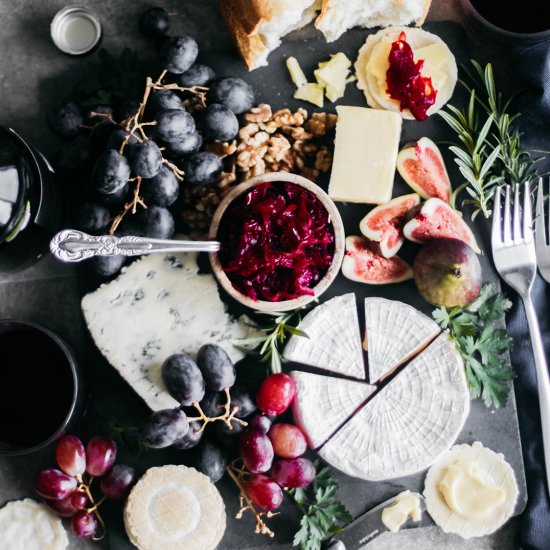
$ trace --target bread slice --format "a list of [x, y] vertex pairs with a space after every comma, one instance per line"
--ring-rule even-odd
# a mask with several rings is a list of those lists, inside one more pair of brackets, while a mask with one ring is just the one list
[[315, 21], [315, 25], [325, 36], [328, 42], [336, 40], [347, 30], [353, 27], [358, 26], [369, 28], [382, 27], [393, 25], [407, 25], [414, 22], [418, 27], [424, 22], [432, 0], [323, 0], [320, 14]]
[[220, 0], [220, 7], [230, 33], [248, 69], [252, 70], [258, 67], [267, 65], [267, 58], [269, 53], [280, 45], [281, 38], [292, 31], [303, 27], [315, 18], [321, 6], [321, 0]]

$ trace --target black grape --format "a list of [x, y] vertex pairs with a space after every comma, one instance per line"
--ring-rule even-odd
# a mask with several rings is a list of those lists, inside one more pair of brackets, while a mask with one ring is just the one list
[[235, 368], [230, 358], [223, 348], [214, 344], [205, 344], [198, 350], [197, 363], [198, 367], [202, 373], [207, 389], [214, 391], [221, 391], [234, 385], [236, 376]]
[[194, 132], [185, 136], [180, 141], [166, 142], [165, 145], [165, 152], [168, 157], [175, 159], [180, 159], [185, 156], [199, 151], [203, 143], [202, 135], [195, 131]]
[[162, 448], [170, 446], [177, 440], [185, 436], [189, 430], [189, 423], [186, 414], [181, 410], [176, 408], [174, 409], [166, 409], [153, 412], [145, 424], [142, 426], [140, 434], [142, 443], [146, 446], [152, 448]]
[[220, 141], [229, 141], [235, 138], [239, 130], [239, 123], [235, 114], [230, 110], [220, 104], [213, 103], [206, 108], [202, 116], [205, 134], [207, 138]]
[[244, 426], [240, 423], [232, 419], [231, 424], [231, 430], [225, 422], [216, 422], [214, 429], [217, 437], [219, 441], [223, 444], [227, 446], [237, 443], [236, 437], [244, 430]]
[[112, 149], [108, 149], [97, 160], [93, 170], [93, 176], [96, 188], [100, 192], [106, 194], [114, 193], [122, 188], [128, 181], [131, 172], [130, 165], [127, 159], [116, 151]]
[[104, 277], [109, 277], [118, 273], [123, 266], [126, 260], [126, 256], [120, 255], [113, 256], [97, 256], [90, 259], [89, 264], [96, 273]]
[[202, 438], [204, 434], [204, 430], [198, 432], [201, 427], [201, 423], [194, 421], [189, 423], [189, 429], [186, 435], [181, 438], [177, 440], [173, 443], [173, 447], [177, 449], [182, 450], [190, 449], [198, 445]]
[[76, 228], [89, 233], [96, 234], [106, 228], [110, 220], [110, 212], [106, 207], [100, 204], [90, 202], [86, 202], [77, 206], [74, 213], [74, 220]]
[[231, 397], [231, 407], [238, 406], [240, 410], [235, 414], [239, 418], [245, 418], [254, 413], [257, 409], [254, 395], [248, 391], [242, 385], [238, 384], [232, 388], [230, 393]]
[[200, 402], [203, 398], [205, 394], [205, 382], [201, 373], [197, 365], [187, 354], [181, 353], [172, 355], [165, 360], [161, 367], [162, 378], [167, 390], [170, 395], [184, 406], [190, 406], [194, 402]]
[[196, 463], [196, 468], [201, 472], [209, 477], [213, 482], [217, 482], [223, 477], [227, 463], [227, 459], [222, 449], [212, 441], [204, 440], [198, 448]]
[[224, 393], [216, 392], [211, 392], [207, 392], [202, 400], [199, 404], [201, 408], [206, 415], [211, 418], [219, 416], [224, 413], [224, 409], [223, 405], [225, 405], [227, 399]]
[[103, 495], [111, 500], [120, 501], [125, 499], [134, 483], [136, 474], [134, 469], [129, 466], [121, 464], [115, 464], [104, 477], [100, 480], [100, 488]]
[[177, 94], [170, 90], [158, 90], [150, 95], [148, 106], [151, 108], [152, 112], [157, 112], [163, 110], [170, 109], [183, 110], [184, 108], [182, 101]]
[[140, 15], [139, 24], [140, 31], [146, 36], [155, 37], [163, 36], [168, 33], [170, 26], [170, 19], [168, 13], [163, 8], [157, 7], [153, 7], [146, 10]]
[[134, 222], [136, 229], [135, 235], [161, 239], [169, 239], [174, 235], [175, 229], [175, 223], [172, 215], [165, 207], [152, 206], [145, 209], [140, 210], [137, 214], [132, 216], [131, 220]]
[[118, 129], [113, 132], [110, 135], [107, 142], [107, 147], [111, 149], [119, 150], [123, 142], [127, 139], [127, 146], [132, 145], [138, 143], [137, 138], [128, 132], [122, 129]]
[[215, 72], [211, 67], [200, 64], [194, 64], [190, 69], [179, 75], [176, 79], [179, 85], [184, 87], [203, 86], [207, 86], [215, 77]]
[[69, 101], [59, 102], [48, 114], [47, 120], [52, 130], [63, 137], [71, 137], [77, 134], [80, 130], [83, 123], [83, 119], [81, 111], [76, 103]]
[[209, 103], [220, 103], [236, 114], [241, 114], [251, 109], [255, 102], [255, 98], [253, 90], [244, 80], [234, 77], [228, 77], [215, 80], [211, 84], [207, 98]]
[[117, 109], [117, 114], [118, 120], [123, 121], [129, 118], [134, 116], [140, 107], [140, 102], [133, 100], [128, 100], [121, 103]]
[[184, 162], [182, 166], [185, 176], [185, 181], [193, 184], [202, 185], [216, 183], [219, 179], [223, 169], [223, 165], [221, 160], [216, 154], [209, 152], [198, 152], [188, 157]]
[[101, 125], [108, 124], [112, 124], [113, 115], [113, 111], [112, 107], [100, 105], [102, 106], [97, 106], [91, 109], [86, 113], [85, 122], [87, 126]]
[[141, 193], [146, 205], [169, 206], [175, 202], [179, 194], [179, 183], [172, 170], [168, 166], [163, 165], [157, 175], [152, 178], [142, 180], [141, 189]]
[[174, 74], [180, 74], [186, 71], [192, 66], [196, 59], [198, 54], [198, 46], [196, 42], [193, 38], [186, 36], [180, 36], [167, 39], [162, 45], [160, 51], [160, 57], [162, 66], [170, 72]]
[[98, 201], [105, 205], [109, 207], [114, 206], [119, 206], [125, 203], [130, 187], [129, 183], [127, 183], [114, 193], [107, 194], [101, 193], [97, 193], [97, 197]]
[[157, 122], [155, 129], [156, 136], [167, 142], [180, 141], [190, 134], [196, 132], [196, 126], [193, 117], [186, 111], [178, 109], [169, 109], [158, 112], [155, 117]]
[[162, 153], [158, 145], [153, 140], [147, 140], [143, 142], [134, 144], [129, 147], [130, 167], [135, 174], [144, 178], [152, 178], [158, 174], [163, 164], [163, 158]]

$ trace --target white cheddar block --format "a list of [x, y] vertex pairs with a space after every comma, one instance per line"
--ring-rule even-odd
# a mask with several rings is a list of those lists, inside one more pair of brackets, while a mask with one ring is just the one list
[[333, 200], [358, 203], [381, 204], [391, 200], [401, 128], [401, 116], [397, 113], [383, 110], [346, 106], [336, 106], [338, 117], [336, 132], [334, 159], [329, 187], [329, 195]]

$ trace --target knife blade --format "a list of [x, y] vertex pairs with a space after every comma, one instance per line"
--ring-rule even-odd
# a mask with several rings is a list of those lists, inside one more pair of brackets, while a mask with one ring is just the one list
[[[393, 497], [368, 511], [346, 526], [337, 536], [330, 540], [325, 550], [358, 550], [380, 535], [389, 531], [382, 521], [382, 511], [395, 503], [397, 498]], [[435, 524], [426, 511], [425, 500], [423, 496], [417, 493], [413, 493], [419, 497], [422, 514], [420, 521], [414, 522], [410, 516], [400, 529], [405, 529], [430, 526]]]

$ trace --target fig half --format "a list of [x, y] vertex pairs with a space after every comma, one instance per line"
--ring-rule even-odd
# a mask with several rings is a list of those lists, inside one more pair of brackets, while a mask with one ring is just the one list
[[378, 244], [360, 236], [348, 236], [346, 239], [346, 250], [342, 266], [342, 272], [344, 276], [353, 281], [374, 285], [388, 284], [400, 282], [412, 278], [413, 274], [411, 266], [402, 259], [396, 256], [390, 258], [386, 258], [380, 254]]
[[394, 256], [402, 246], [404, 240], [403, 231], [403, 227], [406, 222], [407, 214], [420, 203], [420, 197], [416, 194], [410, 194], [395, 198], [387, 203], [377, 206], [366, 215], [360, 222], [360, 230], [363, 235], [369, 239], [379, 243], [381, 253], [384, 257], [389, 258]]
[[427, 137], [422, 137], [415, 144], [405, 147], [399, 153], [397, 159], [397, 170], [408, 185], [424, 199], [436, 197], [450, 204], [452, 192], [451, 183], [441, 154], [435, 143]]
[[429, 198], [422, 206], [418, 214], [405, 224], [403, 231], [405, 237], [413, 242], [424, 243], [432, 239], [438, 238], [447, 239], [457, 239], [466, 243], [479, 255], [480, 250], [474, 235], [458, 211], [453, 209], [445, 202], [438, 198]]

